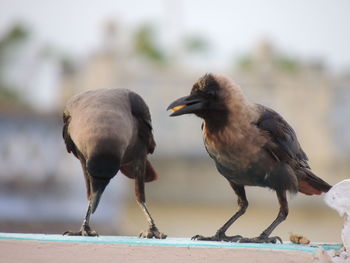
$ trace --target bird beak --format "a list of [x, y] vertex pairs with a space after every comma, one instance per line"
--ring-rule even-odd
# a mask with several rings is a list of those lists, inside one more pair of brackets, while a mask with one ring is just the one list
[[202, 99], [197, 96], [189, 96], [181, 97], [173, 102], [168, 106], [167, 110], [171, 110], [174, 112], [169, 116], [173, 116], [172, 117], [181, 115], [186, 114], [193, 113], [204, 108], [204, 103], [203, 99]]
[[91, 209], [92, 213], [94, 213], [99, 203], [101, 196], [104, 191], [110, 180], [102, 179], [90, 176], [90, 186], [91, 192], [90, 201]]

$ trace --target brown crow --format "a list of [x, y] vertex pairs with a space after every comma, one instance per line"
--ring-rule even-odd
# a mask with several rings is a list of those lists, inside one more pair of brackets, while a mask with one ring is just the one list
[[116, 175], [119, 170], [128, 177], [135, 179], [135, 190], [137, 201], [147, 218], [149, 225], [149, 230], [141, 233], [140, 236], [151, 238], [163, 238], [167, 236], [159, 232], [145, 204], [144, 182], [149, 182], [156, 179], [156, 173], [147, 158], [147, 153], [154, 153], [155, 143], [152, 132], [151, 118], [148, 107], [139, 95], [126, 89], [100, 89], [80, 93], [69, 100], [63, 114], [64, 125], [63, 130], [63, 137], [66, 145], [67, 151], [73, 153], [81, 162], [87, 190], [88, 206], [87, 212], [80, 231], [76, 232], [68, 231], [64, 234], [73, 235], [94, 236], [98, 234], [89, 227], [90, 213], [94, 213], [99, 203], [102, 194], [109, 181]]
[[[278, 237], [270, 237], [271, 232], [288, 216], [288, 205], [286, 195], [287, 191], [294, 193], [298, 191], [307, 195], [320, 194], [329, 190], [331, 186], [311, 172], [306, 155], [302, 149], [292, 128], [277, 112], [264, 106], [249, 102], [243, 94], [241, 89], [225, 76], [214, 74], [207, 74], [201, 78], [194, 84], [190, 94], [173, 102], [168, 108], [174, 111], [170, 116], [177, 116], [192, 113], [203, 119], [202, 130], [204, 142], [207, 152], [215, 162], [218, 171], [226, 178], [237, 195], [239, 209], [216, 233], [213, 237], [194, 236], [193, 239], [203, 240], [245, 242], [268, 242], [275, 243], [282, 240]], [[237, 236], [227, 237], [225, 232], [237, 218], [244, 214], [248, 206], [244, 186], [254, 186], [267, 187], [275, 191], [280, 205], [280, 209], [277, 218], [257, 238], [244, 238]]]

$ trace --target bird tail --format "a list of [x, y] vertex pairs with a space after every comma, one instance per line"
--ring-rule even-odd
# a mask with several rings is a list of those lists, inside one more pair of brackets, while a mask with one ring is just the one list
[[[145, 182], [149, 182], [153, 181], [157, 179], [157, 174], [156, 172], [149, 161], [147, 159], [146, 162], [144, 178]], [[128, 162], [130, 163], [123, 164], [120, 169], [121, 172], [126, 176], [132, 179], [136, 178], [135, 177], [133, 166], [134, 165], [133, 162]]]
[[301, 174], [299, 182], [298, 191], [304, 194], [309, 195], [319, 195], [323, 193], [328, 192], [329, 190], [332, 186], [320, 178], [318, 177], [309, 170], [304, 168], [301, 172]]
[[145, 182], [150, 182], [156, 180], [158, 176], [157, 175], [156, 171], [155, 170], [151, 164], [147, 159], [146, 161], [146, 165], [145, 178]]

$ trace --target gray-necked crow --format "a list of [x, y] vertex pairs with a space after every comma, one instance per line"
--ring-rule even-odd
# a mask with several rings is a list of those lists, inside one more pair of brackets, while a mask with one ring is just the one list
[[[194, 84], [190, 94], [171, 103], [168, 108], [174, 111], [170, 116], [177, 116], [192, 113], [203, 119], [202, 130], [204, 142], [207, 152], [215, 162], [218, 171], [226, 178], [237, 195], [239, 209], [216, 233], [213, 237], [194, 236], [193, 239], [204, 240], [243, 242], [273, 242], [282, 241], [279, 237], [270, 237], [271, 232], [288, 216], [288, 205], [286, 195], [287, 190], [293, 193], [300, 192], [307, 195], [320, 194], [329, 190], [331, 186], [311, 172], [308, 162], [308, 158], [302, 149], [292, 128], [277, 112], [264, 106], [249, 102], [245, 97], [241, 89], [234, 84], [229, 78], [216, 74], [206, 74]], [[226, 236], [225, 232], [237, 218], [245, 213], [248, 203], [245, 192], [244, 186], [254, 186], [267, 187], [276, 191], [280, 206], [277, 218], [256, 238], [244, 238], [238, 235], [230, 237]]]
[[150, 182], [156, 179], [157, 175], [151, 164], [147, 159], [147, 154], [154, 152], [155, 144], [152, 132], [151, 117], [147, 105], [139, 95], [126, 89], [100, 89], [80, 93], [70, 99], [64, 111], [63, 118], [64, 123], [63, 130], [63, 137], [66, 145], [67, 151], [73, 153], [81, 162], [87, 190], [88, 206], [87, 212], [80, 231], [76, 232], [68, 231], [64, 234], [73, 235], [94, 236], [98, 234], [91, 229], [89, 223], [91, 213], [95, 212], [104, 189], [119, 170], [128, 177], [135, 179], [135, 190], [137, 201], [147, 218], [149, 225], [149, 230], [141, 233], [140, 236], [150, 238], [163, 238], [167, 236], [159, 232], [145, 204], [144, 182]]

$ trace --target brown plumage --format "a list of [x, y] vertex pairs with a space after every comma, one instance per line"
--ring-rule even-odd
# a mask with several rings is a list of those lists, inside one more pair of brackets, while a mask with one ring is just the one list
[[84, 174], [87, 191], [87, 196], [89, 203], [87, 213], [80, 231], [76, 232], [68, 231], [64, 234], [73, 235], [84, 235], [93, 236], [98, 234], [89, 227], [90, 215], [96, 210], [103, 192], [111, 179], [120, 171], [130, 178], [135, 179], [135, 192], [138, 202], [146, 216], [149, 224], [149, 230], [140, 234], [140, 236], [151, 238], [163, 238], [167, 236], [159, 232], [145, 204], [144, 182], [150, 182], [156, 179], [157, 175], [151, 164], [147, 159], [147, 154], [154, 152], [155, 144], [152, 132], [151, 118], [148, 107], [139, 95], [126, 89], [100, 89], [80, 93], [69, 100], [63, 114], [64, 125], [63, 130], [63, 137], [66, 144], [67, 151], [72, 153], [80, 160]]
[[[271, 232], [288, 216], [288, 205], [286, 195], [286, 191], [294, 193], [299, 192], [309, 195], [320, 194], [329, 190], [331, 186], [327, 183], [312, 173], [308, 163], [308, 158], [302, 149], [292, 128], [278, 113], [264, 106], [249, 102], [245, 97], [241, 89], [225, 76], [216, 74], [207, 74], [198, 80], [194, 85], [189, 96], [183, 97], [173, 102], [168, 108], [174, 111], [171, 116], [178, 116], [184, 114], [192, 113], [204, 119], [202, 130], [205, 147], [208, 153], [215, 162], [217, 169], [229, 182], [238, 197], [239, 209], [213, 237], [194, 236], [195, 239], [204, 240], [220, 240], [244, 242], [274, 242], [281, 241], [280, 237], [270, 237]], [[266, 187], [275, 190], [280, 204], [280, 211], [275, 221], [256, 238], [243, 238], [239, 236], [227, 237], [225, 233], [229, 226], [239, 217], [243, 214], [248, 206], [248, 202], [245, 193], [244, 186], [255, 186]]]

